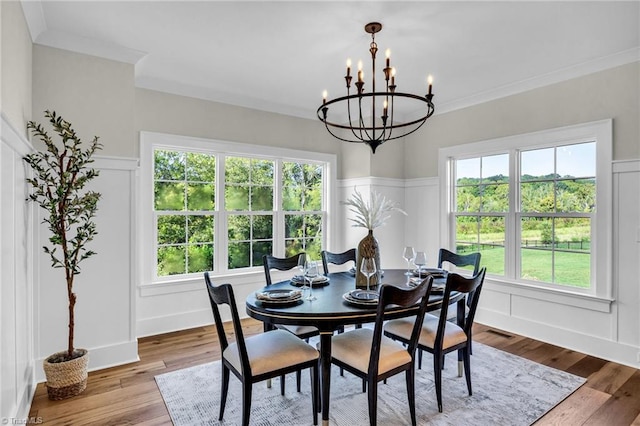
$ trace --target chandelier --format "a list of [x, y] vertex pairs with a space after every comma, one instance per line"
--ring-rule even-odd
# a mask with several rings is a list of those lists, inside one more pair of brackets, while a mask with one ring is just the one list
[[[372, 64], [371, 91], [365, 92], [365, 82], [361, 60], [358, 65], [356, 88], [356, 93], [351, 93], [351, 61], [347, 59], [347, 70], [345, 78], [347, 91], [346, 96], [328, 100], [326, 91], [323, 92], [323, 103], [317, 110], [318, 117], [325, 125], [330, 134], [336, 138], [345, 142], [364, 143], [370, 146], [374, 155], [377, 147], [388, 141], [404, 137], [418, 130], [434, 112], [432, 88], [432, 77], [428, 76], [428, 93], [424, 96], [396, 91], [395, 68], [390, 67], [390, 49], [386, 50], [386, 65], [383, 69], [384, 77], [384, 91], [376, 91], [376, 75], [375, 71], [377, 47], [375, 36], [382, 28], [382, 24], [375, 22], [365, 24], [365, 31], [371, 35], [370, 49]], [[420, 112], [420, 117], [403, 122], [394, 121], [394, 106], [395, 102], [401, 102]], [[344, 125], [329, 116], [330, 106], [333, 113], [336, 109], [338, 113], [332, 116], [338, 119], [348, 117], [348, 122]]]

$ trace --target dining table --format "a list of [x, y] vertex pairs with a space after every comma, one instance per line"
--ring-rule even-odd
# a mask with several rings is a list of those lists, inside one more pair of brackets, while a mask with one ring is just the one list
[[[377, 304], [359, 303], [348, 297], [349, 292], [356, 290], [354, 270], [326, 274], [327, 280], [319, 284], [314, 284], [312, 291], [316, 299], [311, 302], [303, 297], [289, 303], [264, 303], [259, 296], [265, 292], [295, 290], [301, 284], [291, 279], [275, 283], [250, 294], [246, 300], [246, 311], [249, 316], [263, 322], [269, 327], [280, 325], [310, 325], [318, 328], [320, 341], [319, 347], [320, 355], [322, 418], [322, 426], [328, 426], [329, 420], [332, 337], [335, 331], [344, 326], [376, 322]], [[405, 274], [406, 269], [393, 269], [383, 271], [382, 283], [407, 288], [413, 284], [410, 276]], [[385, 312], [385, 319], [393, 319], [412, 315], [419, 307], [415, 306], [407, 308], [390, 306]], [[431, 291], [426, 311], [438, 310], [442, 305], [443, 291]], [[464, 294], [451, 293], [450, 304], [457, 303], [457, 313], [459, 321], [464, 315], [465, 309]], [[434, 276], [434, 287], [438, 286], [442, 288], [446, 280], [444, 276]]]

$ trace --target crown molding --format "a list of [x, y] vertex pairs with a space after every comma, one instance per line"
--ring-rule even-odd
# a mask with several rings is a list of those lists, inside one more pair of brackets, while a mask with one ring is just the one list
[[464, 98], [442, 104], [435, 113], [440, 114], [484, 103], [542, 87], [561, 82], [635, 62], [640, 61], [640, 48], [633, 48], [615, 54], [582, 63], [528, 79], [505, 85]]
[[147, 52], [140, 51], [100, 40], [91, 38], [77, 36], [62, 31], [52, 30], [47, 27], [41, 0], [21, 0], [21, 4], [29, 32], [33, 43], [98, 57], [131, 64], [135, 64], [147, 54]]

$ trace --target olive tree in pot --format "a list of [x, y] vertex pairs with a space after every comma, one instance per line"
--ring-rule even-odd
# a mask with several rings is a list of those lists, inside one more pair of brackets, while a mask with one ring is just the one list
[[96, 253], [86, 248], [87, 243], [91, 241], [97, 233], [93, 220], [101, 194], [86, 189], [86, 185], [100, 173], [89, 166], [93, 162], [92, 155], [102, 147], [96, 136], [86, 148], [73, 129], [71, 123], [47, 109], [45, 115], [53, 129], [59, 135], [60, 141], [54, 141], [43, 126], [33, 121], [28, 121], [27, 128], [46, 145], [46, 150], [34, 152], [25, 156], [24, 160], [33, 171], [33, 175], [27, 181], [33, 189], [29, 196], [30, 200], [36, 203], [47, 212], [43, 220], [47, 225], [50, 232], [49, 243], [43, 247], [45, 253], [49, 255], [52, 267], [64, 269], [68, 302], [68, 341], [67, 350], [53, 354], [44, 361], [47, 391], [50, 399], [63, 399], [77, 395], [86, 389], [88, 360], [88, 351], [74, 347], [74, 311], [77, 295], [73, 292], [74, 277], [80, 273], [80, 263]]

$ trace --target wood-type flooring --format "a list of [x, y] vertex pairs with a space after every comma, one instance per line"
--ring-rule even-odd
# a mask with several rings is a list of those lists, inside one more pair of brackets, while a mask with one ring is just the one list
[[[51, 401], [47, 397], [43, 383], [37, 386], [29, 415], [31, 422], [49, 425], [170, 425], [171, 421], [154, 379], [159, 374], [220, 359], [219, 346], [214, 326], [207, 326], [139, 339], [139, 362], [89, 373], [87, 391], [76, 397], [61, 401]], [[613, 426], [640, 425], [640, 370], [611, 362], [507, 332], [477, 324], [474, 327], [474, 340], [542, 364], [587, 378], [586, 384], [544, 416], [535, 425], [602, 425]], [[262, 332], [262, 324], [252, 319], [245, 319], [242, 326], [246, 336]], [[431, 363], [427, 361], [422, 368], [431, 368]], [[287, 392], [296, 391], [288, 388]]]

